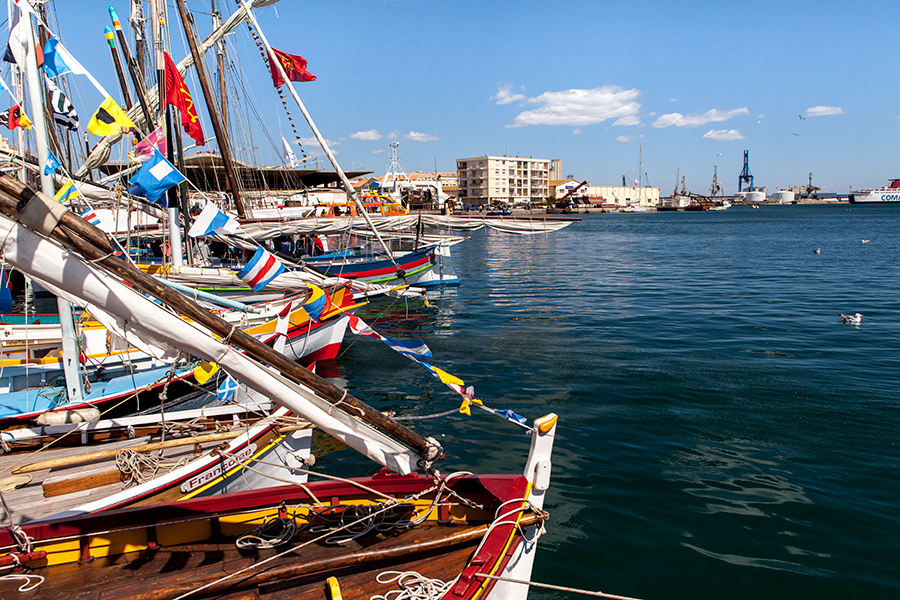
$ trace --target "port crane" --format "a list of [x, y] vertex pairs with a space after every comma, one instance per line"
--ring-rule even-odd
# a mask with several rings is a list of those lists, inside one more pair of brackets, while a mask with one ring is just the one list
[[743, 184], [745, 181], [749, 183], [748, 191], [753, 191], [753, 177], [749, 169], [749, 150], [744, 150], [744, 160], [743, 169], [739, 177], [739, 183], [738, 190], [739, 192], [743, 191]]

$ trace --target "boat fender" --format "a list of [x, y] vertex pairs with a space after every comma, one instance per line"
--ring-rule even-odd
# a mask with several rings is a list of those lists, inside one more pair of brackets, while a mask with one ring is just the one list
[[93, 421], [99, 420], [100, 414], [99, 410], [92, 407], [85, 408], [73, 409], [62, 411], [51, 411], [43, 413], [36, 419], [37, 425], [47, 426], [60, 425]]
[[339, 583], [336, 577], [331, 576], [326, 579], [326, 584], [329, 592], [330, 600], [342, 600], [342, 597]]
[[538, 461], [534, 469], [534, 482], [533, 486], [536, 491], [544, 491], [549, 488], [551, 471], [551, 461], [545, 458]]

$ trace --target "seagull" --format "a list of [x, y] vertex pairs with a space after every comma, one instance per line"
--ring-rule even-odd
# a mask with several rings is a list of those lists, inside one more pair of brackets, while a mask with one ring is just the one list
[[800, 119], [801, 120], [805, 120], [807, 119], [803, 117], [801, 113], [800, 115], [798, 115]]
[[798, 136], [801, 134], [795, 133], [793, 133], [794, 136]]
[[821, 249], [822, 248], [818, 247], [813, 250], [814, 254], [819, 254], [821, 253]]
[[868, 243], [871, 241], [868, 239], [863, 239], [860, 241], [864, 244]]
[[846, 324], [860, 325], [863, 315], [859, 313], [855, 313], [852, 317], [851, 315], [841, 314], [842, 322]]

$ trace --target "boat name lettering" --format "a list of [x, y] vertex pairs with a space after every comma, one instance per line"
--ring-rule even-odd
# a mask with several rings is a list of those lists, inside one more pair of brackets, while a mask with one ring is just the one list
[[207, 470], [196, 475], [186, 481], [181, 487], [182, 493], [187, 493], [214, 480], [240, 464], [239, 461], [243, 461], [251, 457], [255, 453], [257, 445], [251, 443], [249, 446], [240, 451], [233, 457], [228, 457], [220, 461], [215, 465]]

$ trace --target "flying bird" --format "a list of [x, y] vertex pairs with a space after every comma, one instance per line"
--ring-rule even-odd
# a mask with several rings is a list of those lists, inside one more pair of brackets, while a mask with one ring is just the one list
[[801, 134], [795, 133], [793, 133], [794, 136], [798, 136]]
[[802, 114], [798, 115], [801, 121], [802, 120], [806, 120], [806, 118], [802, 116]]
[[863, 315], [859, 313], [855, 313], [853, 316], [844, 314], [840, 315], [843, 323], [846, 324], [860, 325]]

